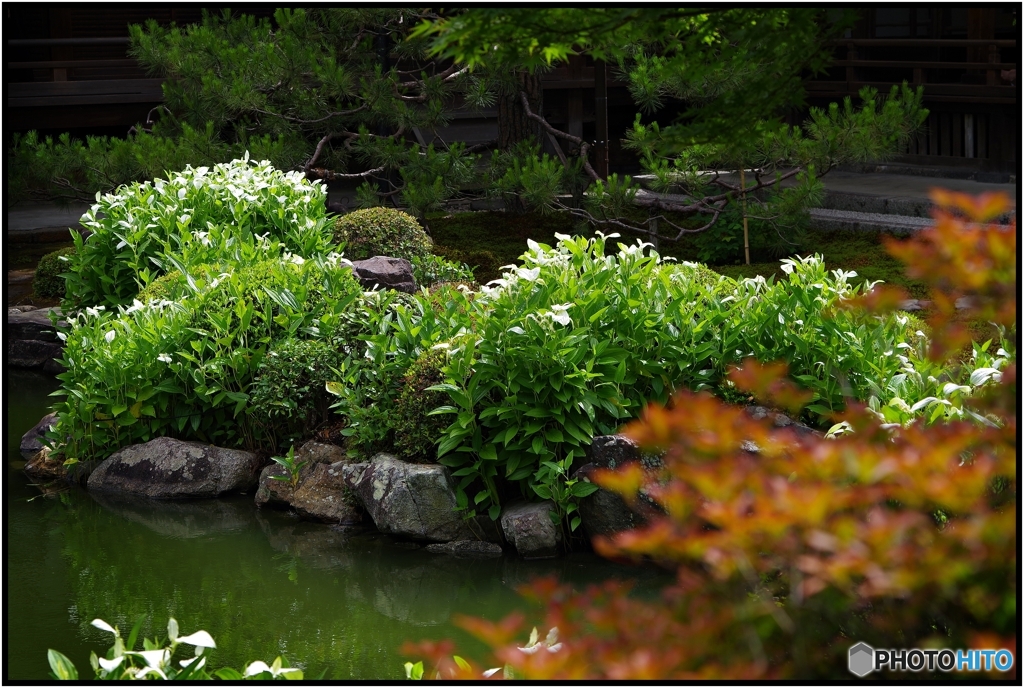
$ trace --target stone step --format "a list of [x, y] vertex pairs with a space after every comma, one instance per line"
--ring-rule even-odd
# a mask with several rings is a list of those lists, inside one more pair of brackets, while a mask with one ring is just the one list
[[840, 230], [849, 231], [878, 231], [901, 235], [910, 234], [925, 229], [933, 224], [932, 219], [927, 217], [841, 210], [829, 208], [814, 208], [809, 210], [812, 226], [818, 229], [832, 231]]

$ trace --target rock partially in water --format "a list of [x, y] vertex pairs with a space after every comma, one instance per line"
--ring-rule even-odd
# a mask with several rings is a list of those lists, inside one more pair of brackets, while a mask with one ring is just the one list
[[284, 467], [275, 462], [263, 468], [259, 477], [257, 491], [255, 497], [255, 504], [259, 507], [268, 506], [282, 508], [290, 508], [293, 495], [293, 488]]
[[56, 426], [57, 420], [56, 413], [49, 413], [42, 418], [37, 424], [23, 435], [20, 442], [20, 451], [23, 457], [27, 459], [37, 454], [44, 447], [42, 440], [48, 430]]
[[447, 554], [462, 558], [474, 558], [481, 557], [486, 558], [502, 556], [503, 550], [501, 546], [496, 543], [473, 540], [462, 540], [445, 543], [437, 543], [429, 544], [424, 548], [430, 553]]
[[56, 373], [63, 372], [64, 368], [58, 361], [63, 355], [63, 346], [57, 342], [23, 339], [8, 339], [7, 344], [7, 365], [19, 368], [40, 369], [50, 373]]
[[57, 481], [64, 481], [68, 479], [67, 471], [62, 461], [51, 458], [51, 450], [47, 447], [43, 447], [28, 459], [24, 468], [25, 473], [34, 481], [42, 483]]
[[288, 477], [286, 470], [276, 463], [266, 466], [261, 473], [255, 500], [257, 507], [269, 506], [295, 509], [298, 514], [304, 518], [331, 523], [360, 523], [362, 519], [362, 509], [343, 479], [341, 472], [344, 466], [354, 463], [340, 447], [315, 441], [306, 442], [296, 453], [295, 458], [298, 463], [306, 462], [299, 471], [299, 478], [294, 488], [289, 480], [279, 479]]
[[[62, 314], [60, 308], [26, 310], [23, 306], [16, 312], [12, 312], [13, 309], [8, 309], [7, 324], [4, 334], [6, 340], [31, 340], [47, 342], [58, 342], [54, 326], [50, 321], [49, 312], [53, 311], [58, 317]], [[66, 326], [66, 321], [58, 321], [58, 326]]]
[[309, 475], [300, 483], [291, 496], [291, 504], [301, 517], [331, 523], [360, 523], [363, 518], [363, 512], [345, 483], [342, 473], [344, 467], [350, 463], [346, 460], [330, 464], [319, 463], [314, 465]]
[[493, 530], [485, 531], [480, 527], [485, 525], [478, 519], [472, 530], [456, 509], [455, 487], [449, 471], [445, 466], [407, 463], [390, 454], [381, 453], [374, 456], [369, 463], [351, 464], [342, 469], [344, 479], [380, 531], [384, 533], [420, 540], [443, 542], [458, 540], [495, 539]]
[[506, 508], [501, 515], [500, 524], [506, 541], [513, 545], [520, 556], [529, 559], [556, 557], [561, 541], [561, 531], [552, 520], [550, 514], [554, 509], [554, 505], [550, 500], [538, 503], [515, 503]]
[[158, 438], [148, 442], [123, 448], [98, 465], [88, 479], [88, 489], [93, 490], [131, 494], [157, 499], [190, 499], [215, 497], [228, 492], [243, 492], [256, 487], [261, 462], [253, 453], [167, 438]]
[[[631, 509], [619, 494], [599, 487], [597, 491], [579, 501], [579, 513], [584, 530], [588, 537], [601, 536], [610, 536], [622, 531], [629, 530], [646, 525], [648, 520], [645, 515], [649, 510], [644, 502], [638, 502], [638, 509]], [[592, 476], [599, 467], [594, 464], [585, 464], [576, 471], [574, 478], [593, 483]]]

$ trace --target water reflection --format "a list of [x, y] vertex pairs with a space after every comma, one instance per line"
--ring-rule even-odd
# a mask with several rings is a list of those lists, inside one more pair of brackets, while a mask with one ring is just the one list
[[89, 496], [107, 511], [128, 520], [141, 525], [158, 534], [175, 539], [187, 539], [243, 530], [254, 527], [256, 516], [251, 502], [235, 500], [210, 500], [178, 501], [152, 500], [135, 496], [90, 491]]

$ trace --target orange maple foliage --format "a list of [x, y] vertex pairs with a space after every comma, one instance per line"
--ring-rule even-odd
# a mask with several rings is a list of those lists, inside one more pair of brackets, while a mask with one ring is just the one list
[[[654, 405], [623, 431], [647, 449], [663, 451], [664, 469], [655, 476], [636, 465], [597, 474], [595, 481], [633, 503], [641, 489], [665, 511], [646, 528], [594, 540], [595, 550], [604, 556], [654, 561], [675, 567], [678, 579], [657, 604], [633, 599], [624, 584], [611, 582], [577, 593], [551, 579], [538, 580], [521, 591], [544, 608], [543, 628], [558, 627], [562, 645], [555, 651], [521, 652], [526, 617], [518, 613], [498, 622], [462, 617], [460, 624], [493, 648], [492, 665], [508, 665], [517, 677], [532, 679], [696, 679], [847, 678], [846, 648], [862, 639], [875, 647], [1016, 647], [1017, 611], [1017, 371], [1014, 363], [970, 403], [991, 422], [955, 421], [929, 426], [919, 422], [894, 430], [852, 401], [841, 417], [853, 431], [829, 439], [753, 422], [745, 413], [706, 394], [678, 393], [667, 408]], [[967, 296], [974, 312], [1016, 333], [1016, 226], [981, 225], [1006, 211], [1009, 200], [999, 196], [974, 197], [935, 191], [936, 225], [906, 242], [887, 241], [889, 250], [908, 264], [908, 274], [933, 285], [932, 355], [941, 361], [967, 341], [955, 314], [955, 300]], [[798, 408], [808, 397], [785, 377], [785, 367], [749, 361], [730, 374], [734, 384], [778, 405]], [[477, 678], [481, 668], [453, 664], [450, 643], [427, 643], [405, 648], [429, 659], [444, 678]], [[758, 444], [759, 454], [742, 450], [744, 439]], [[877, 306], [886, 300], [868, 297], [865, 304]]]

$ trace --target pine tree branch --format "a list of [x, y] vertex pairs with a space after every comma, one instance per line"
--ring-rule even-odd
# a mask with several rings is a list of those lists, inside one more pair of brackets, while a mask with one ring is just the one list
[[583, 139], [554, 128], [541, 116], [532, 112], [526, 93], [522, 91], [519, 92], [521, 102], [527, 117], [539, 123], [548, 132], [555, 136], [571, 141], [579, 146], [579, 156], [582, 161], [584, 170], [593, 181], [600, 181], [601, 179], [589, 162], [588, 155], [590, 144], [584, 141]]
[[326, 181], [331, 181], [341, 179], [363, 179], [385, 171], [385, 166], [381, 166], [359, 173], [339, 173], [323, 168], [311, 168], [305, 171], [307, 178], [314, 179], [320, 179]]
[[320, 118], [309, 120], [292, 117], [279, 113], [268, 111], [258, 108], [252, 108], [253, 111], [279, 118], [288, 121], [300, 124], [314, 124], [322, 122], [333, 117], [342, 116], [347, 116], [352, 115], [367, 109], [367, 105], [365, 103], [359, 107], [346, 111], [332, 112]]

